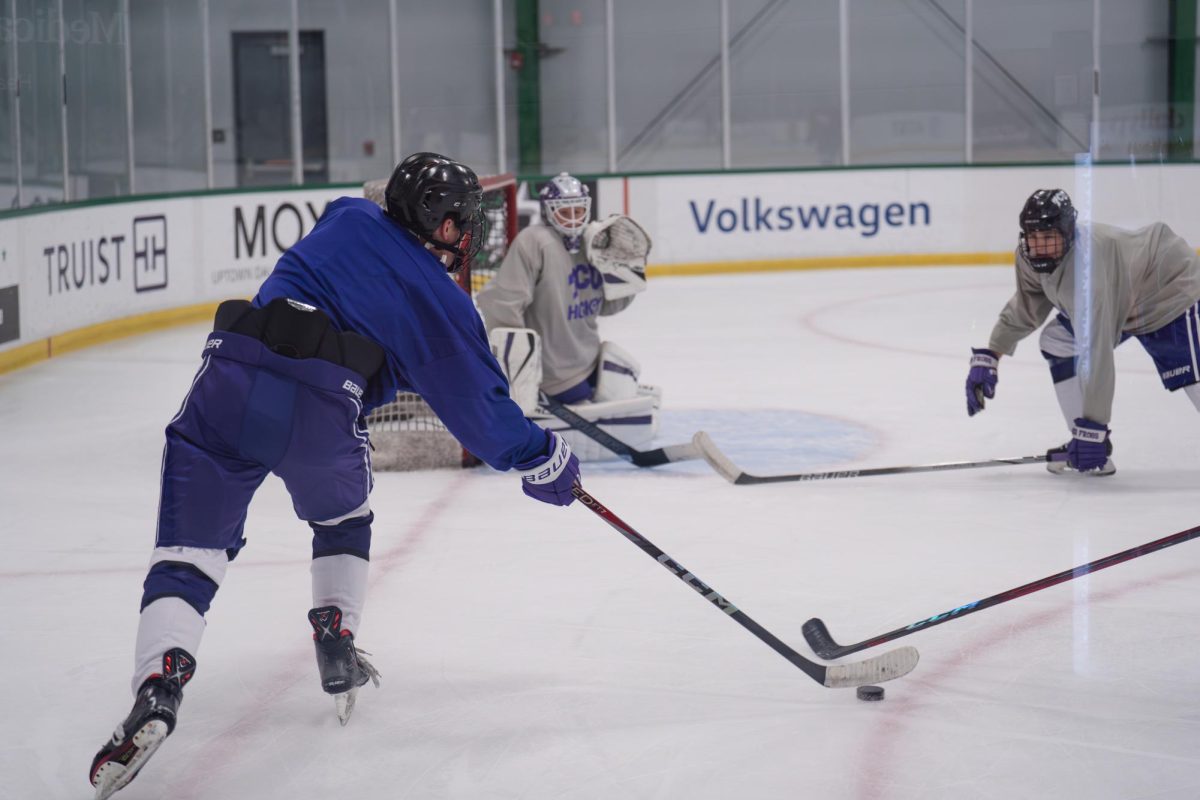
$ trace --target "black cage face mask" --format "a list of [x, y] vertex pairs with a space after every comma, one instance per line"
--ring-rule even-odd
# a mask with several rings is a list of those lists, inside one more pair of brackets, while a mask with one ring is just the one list
[[[1052, 273], [1061, 263], [1068, 253], [1071, 244], [1056, 227], [1042, 230], [1033, 230], [1021, 233], [1020, 238], [1020, 248], [1022, 255], [1030, 264], [1037, 273]], [[1053, 237], [1035, 236], [1039, 234], [1052, 233]], [[1031, 237], [1035, 238], [1039, 241], [1031, 243]]]

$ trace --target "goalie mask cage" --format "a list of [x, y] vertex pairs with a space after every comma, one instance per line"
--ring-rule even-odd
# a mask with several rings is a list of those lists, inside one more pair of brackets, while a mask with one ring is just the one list
[[[392, 402], [376, 408], [366, 419], [372, 448], [372, 463], [377, 470], [402, 471], [422, 469], [475, 466], [481, 462], [462, 447], [428, 405], [416, 393], [400, 392]], [[506, 252], [517, 231], [516, 180], [512, 174], [482, 177], [483, 205], [487, 228], [484, 245], [474, 260], [451, 277], [473, 297], [495, 275]], [[383, 206], [387, 179], [367, 182], [364, 186], [364, 196]]]

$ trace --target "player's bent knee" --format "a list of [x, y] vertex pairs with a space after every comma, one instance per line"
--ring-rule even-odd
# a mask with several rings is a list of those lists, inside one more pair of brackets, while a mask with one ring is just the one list
[[[144, 583], [144, 587], [140, 610], [144, 611], [153, 602], [166, 598], [177, 598], [188, 604], [202, 617], [206, 614], [219, 587], [220, 579], [216, 579], [195, 563], [190, 561], [164, 560], [156, 560], [151, 566]], [[214, 551], [223, 557], [223, 551]]]
[[369, 512], [365, 515], [341, 520], [330, 526], [310, 520], [309, 524], [313, 531], [312, 554], [313, 559], [335, 555], [349, 555], [356, 556], [364, 560], [369, 560], [371, 537], [371, 527], [374, 517], [373, 512]]

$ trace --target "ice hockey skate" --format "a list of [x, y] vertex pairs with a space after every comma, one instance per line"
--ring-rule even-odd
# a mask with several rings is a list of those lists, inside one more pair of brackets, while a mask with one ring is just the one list
[[[1066, 455], [1068, 444], [1050, 449], [1047, 453], [1049, 457], [1046, 467], [1051, 474], [1075, 473], [1079, 471], [1069, 466]], [[1116, 468], [1111, 456], [1113, 447], [1110, 441], [1105, 441], [1107, 457], [1103, 466], [1098, 469], [1090, 470], [1080, 473], [1091, 476], [1107, 476], [1115, 473]]]
[[175, 727], [177, 713], [182, 697], [182, 688], [191, 679], [195, 669], [195, 659], [182, 648], [174, 648], [163, 655], [162, 674], [149, 677], [139, 689], [134, 707], [126, 719], [117, 725], [112, 736], [95, 756], [90, 771], [90, 780], [96, 791], [95, 800], [104, 800], [133, 780], [145, 764]]
[[336, 713], [342, 726], [346, 725], [353, 710], [358, 689], [370, 680], [377, 688], [380, 684], [380, 674], [364, 657], [367, 653], [355, 646], [353, 633], [341, 629], [342, 612], [335, 605], [311, 609], [308, 618], [314, 630], [313, 636], [322, 689], [334, 697]]

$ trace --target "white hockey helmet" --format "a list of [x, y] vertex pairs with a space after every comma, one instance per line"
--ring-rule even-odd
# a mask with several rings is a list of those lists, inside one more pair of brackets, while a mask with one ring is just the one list
[[565, 246], [572, 252], [578, 251], [583, 231], [591, 216], [591, 197], [587, 186], [566, 172], [562, 172], [546, 183], [539, 192], [542, 219], [563, 236]]

